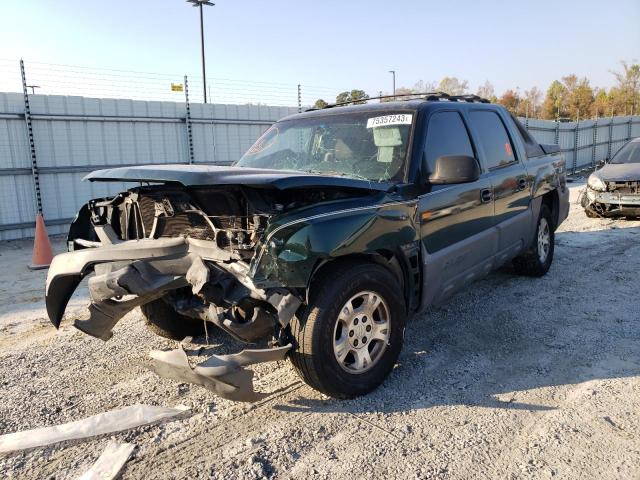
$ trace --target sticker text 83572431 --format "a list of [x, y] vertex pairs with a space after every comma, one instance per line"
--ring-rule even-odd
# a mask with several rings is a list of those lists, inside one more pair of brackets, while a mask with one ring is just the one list
[[410, 125], [412, 121], [413, 114], [394, 114], [388, 115], [368, 118], [366, 128], [373, 128], [394, 125], [404, 125], [402, 124]]

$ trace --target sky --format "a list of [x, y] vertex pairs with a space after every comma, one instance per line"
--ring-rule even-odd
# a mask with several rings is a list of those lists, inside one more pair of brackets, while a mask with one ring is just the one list
[[[270, 84], [309, 85], [310, 95], [359, 87], [371, 95], [392, 89], [390, 70], [396, 70], [397, 86], [413, 86], [418, 80], [437, 81], [446, 75], [467, 80], [473, 92], [488, 79], [498, 94], [509, 88], [524, 90], [536, 85], [544, 91], [553, 80], [572, 73], [589, 78], [593, 86], [610, 87], [615, 79], [609, 70], [620, 70], [619, 60], [640, 61], [640, 0], [588, 1], [455, 1], [442, 2], [397, 0], [390, 1], [214, 0], [215, 6], [205, 8], [207, 77], [223, 79]], [[0, 0], [0, 57], [6, 66], [20, 57], [33, 62], [171, 74], [198, 73], [200, 69], [199, 23], [197, 10], [182, 0]], [[47, 67], [40, 65], [38, 72], [45, 76]], [[2, 68], [0, 75], [9, 75]]]

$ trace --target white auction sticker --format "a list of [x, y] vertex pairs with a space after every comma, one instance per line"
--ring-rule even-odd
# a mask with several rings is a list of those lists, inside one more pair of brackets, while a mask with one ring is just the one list
[[392, 115], [388, 115], [370, 118], [367, 121], [366, 128], [373, 128], [394, 125], [411, 125], [413, 116], [412, 114], [394, 114]]

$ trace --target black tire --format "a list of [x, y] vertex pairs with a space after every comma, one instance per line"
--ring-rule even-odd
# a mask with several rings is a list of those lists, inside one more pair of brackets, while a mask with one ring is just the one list
[[[552, 217], [551, 211], [547, 205], [543, 204], [537, 221], [535, 234], [530, 248], [524, 253], [514, 259], [513, 264], [517, 273], [521, 275], [536, 277], [540, 277], [546, 274], [550, 267], [553, 260], [555, 237], [555, 228]], [[548, 229], [548, 236], [549, 240], [547, 253], [542, 260], [541, 247], [538, 241], [540, 229], [544, 228], [545, 222]]]
[[[297, 372], [306, 383], [323, 393], [336, 398], [349, 398], [366, 394], [379, 386], [393, 369], [402, 347], [406, 316], [406, 310], [404, 297], [397, 278], [388, 270], [382, 266], [372, 263], [342, 262], [334, 267], [329, 265], [313, 283], [309, 304], [301, 317], [295, 316], [291, 322], [291, 331], [296, 343], [295, 348], [290, 357]], [[388, 341], [381, 343], [387, 347], [379, 347], [380, 340], [370, 339], [366, 349], [382, 348], [375, 361], [371, 360], [371, 366], [365, 371], [352, 373], [344, 370], [334, 353], [334, 343], [339, 314], [348, 301], [363, 292], [371, 292], [380, 297], [388, 311]], [[365, 323], [367, 318], [363, 317]]]
[[161, 298], [140, 306], [140, 308], [145, 318], [145, 323], [148, 329], [153, 332], [162, 337], [174, 340], [182, 340], [186, 337], [191, 336], [195, 337], [205, 335], [204, 321], [196, 319], [177, 313], [171, 305]]

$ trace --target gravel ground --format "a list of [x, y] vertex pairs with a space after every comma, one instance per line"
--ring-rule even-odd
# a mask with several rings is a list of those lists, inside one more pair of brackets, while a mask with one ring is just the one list
[[[190, 406], [192, 412], [178, 419], [113, 435], [0, 456], [0, 476], [7, 478], [74, 478], [90, 467], [111, 438], [138, 446], [123, 472], [123, 478], [372, 478], [640, 478], [640, 303], [638, 299], [638, 273], [640, 269], [640, 221], [590, 219], [574, 204], [569, 218], [558, 231], [554, 265], [543, 279], [521, 278], [506, 267], [468, 288], [441, 307], [431, 309], [409, 321], [403, 353], [395, 370], [380, 389], [363, 398], [342, 402], [322, 396], [301, 382], [288, 362], [256, 366], [257, 388], [273, 394], [259, 404], [238, 404], [218, 398], [202, 388], [160, 379], [144, 367], [148, 350], [176, 345], [147, 333], [136, 310], [116, 326], [114, 337], [106, 343], [82, 334], [66, 323], [58, 333], [47, 323], [41, 297], [46, 272], [28, 272], [30, 243], [9, 241], [0, 245], [3, 280], [0, 284], [0, 433], [53, 425], [137, 403]], [[218, 334], [207, 345], [199, 338], [191, 348], [201, 348], [203, 353], [232, 351], [240, 346]], [[86, 301], [86, 290], [81, 290], [72, 302], [74, 311]], [[573, 184], [573, 201], [581, 184]], [[57, 239], [54, 248], [63, 250], [63, 242]]]

